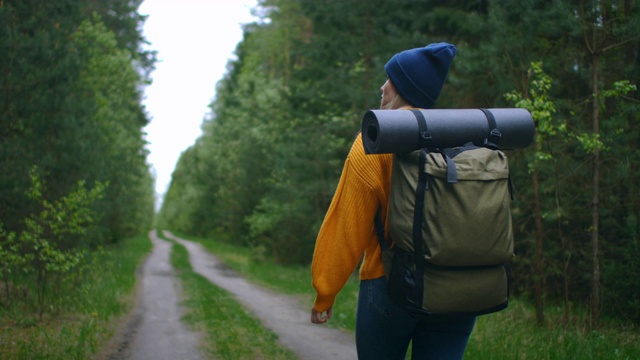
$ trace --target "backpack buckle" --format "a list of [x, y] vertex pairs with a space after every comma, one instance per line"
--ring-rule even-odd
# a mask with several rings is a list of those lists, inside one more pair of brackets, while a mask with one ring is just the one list
[[429, 132], [427, 131], [425, 131], [420, 134], [422, 148], [430, 147], [433, 141], [433, 139]]
[[496, 128], [495, 128], [491, 130], [489, 136], [490, 141], [495, 144], [499, 143], [500, 139], [501, 139], [501, 135], [500, 131]]
[[499, 130], [496, 128], [490, 130], [489, 136], [485, 139], [483, 144], [484, 146], [493, 149], [497, 149], [498, 147], [497, 143], [498, 144], [501, 138], [501, 134]]

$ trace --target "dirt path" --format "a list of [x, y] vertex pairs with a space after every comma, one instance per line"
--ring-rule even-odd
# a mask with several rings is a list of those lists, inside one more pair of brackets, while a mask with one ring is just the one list
[[[96, 359], [121, 360], [194, 360], [205, 359], [197, 349], [198, 343], [201, 339], [200, 335], [191, 331], [181, 322], [180, 293], [179, 282], [169, 260], [171, 244], [157, 236], [154, 231], [149, 235], [155, 247], [142, 268], [138, 299], [136, 309], [115, 337], [109, 354], [103, 354]], [[331, 359], [346, 360], [357, 359], [353, 334], [324, 326], [311, 324], [309, 310], [301, 306], [297, 299], [260, 288], [250, 283], [227, 267], [198, 244], [174, 236], [166, 231], [165, 236], [184, 245], [188, 251], [193, 270], [217, 285], [232, 294], [247, 310], [278, 335], [281, 345], [292, 350], [301, 359]]]
[[165, 236], [179, 242], [187, 248], [192, 266], [195, 271], [215, 284], [231, 293], [268, 328], [278, 334], [280, 343], [298, 355], [299, 359], [338, 359], [342, 360], [357, 359], [353, 334], [320, 325], [310, 324], [310, 309], [302, 308], [295, 298], [276, 293], [257, 287], [236, 274], [198, 244], [174, 236], [168, 232], [164, 232]]
[[109, 354], [103, 354], [97, 359], [120, 360], [161, 360], [165, 359], [196, 360], [205, 359], [198, 350], [199, 334], [190, 330], [181, 320], [184, 311], [180, 306], [180, 285], [170, 261], [171, 243], [157, 237], [155, 231], [148, 234], [153, 244], [153, 249], [143, 266], [139, 278], [141, 282], [138, 289], [138, 296], [136, 308], [131, 316], [125, 321], [110, 347]]

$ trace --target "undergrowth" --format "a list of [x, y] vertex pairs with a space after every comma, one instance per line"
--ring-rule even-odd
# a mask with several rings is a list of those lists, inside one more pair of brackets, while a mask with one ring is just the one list
[[41, 318], [35, 292], [27, 284], [33, 283], [28, 281], [22, 284], [18, 280], [11, 285], [11, 289], [20, 289], [21, 298], [13, 300], [11, 304], [0, 307], [0, 352], [2, 360], [65, 359], [87, 359], [98, 353], [110, 337], [114, 334], [118, 319], [130, 310], [133, 303], [136, 280], [135, 276], [136, 270], [145, 256], [151, 250], [151, 243], [146, 235], [122, 241], [116, 246], [93, 252], [86, 265], [69, 281], [56, 283], [52, 290], [55, 296]]

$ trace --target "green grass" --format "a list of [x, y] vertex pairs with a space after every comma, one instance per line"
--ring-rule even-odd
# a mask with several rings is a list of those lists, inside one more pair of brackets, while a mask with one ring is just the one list
[[13, 287], [22, 289], [22, 298], [16, 298], [10, 306], [0, 307], [0, 356], [3, 360], [22, 359], [87, 359], [101, 350], [107, 341], [114, 333], [118, 318], [130, 310], [133, 303], [136, 270], [145, 256], [151, 250], [151, 244], [146, 235], [122, 241], [118, 246], [99, 252], [95, 252], [86, 267], [60, 282], [51, 284], [45, 315], [39, 320], [32, 291], [28, 286], [14, 282]]
[[585, 328], [574, 325], [564, 330], [560, 325], [560, 314], [549, 308], [546, 314], [547, 322], [545, 326], [535, 326], [535, 315], [530, 305], [514, 300], [507, 309], [501, 312], [479, 317], [468, 346], [465, 359], [525, 359], [529, 360], [564, 359], [568, 360], [579, 359], [640, 359], [640, 333], [637, 329], [627, 330], [617, 327], [612, 324], [605, 324], [602, 330], [590, 331]]
[[[640, 359], [640, 331], [635, 327], [628, 329], [610, 322], [603, 322], [602, 330], [590, 331], [583, 325], [585, 320], [576, 320], [575, 324], [564, 330], [560, 325], [561, 313], [553, 308], [546, 309], [547, 326], [535, 326], [535, 314], [532, 306], [513, 298], [507, 310], [479, 317], [464, 358], [468, 360], [501, 359], [535, 360], [540, 359]], [[198, 242], [232, 268], [245, 276], [250, 280], [275, 290], [300, 297], [302, 305], [311, 309], [314, 293], [312, 286], [308, 267], [286, 267], [280, 266], [262, 256], [257, 256], [251, 249], [229, 245], [209, 239], [202, 239], [179, 235], [184, 238]], [[329, 324], [353, 331], [355, 324], [355, 312], [357, 301], [358, 281], [355, 274], [336, 298], [333, 316]]]
[[243, 307], [231, 296], [225, 291], [219, 288], [200, 275], [194, 272], [189, 262], [187, 250], [180, 244], [174, 242], [171, 254], [171, 262], [180, 278], [185, 298], [183, 305], [188, 309], [184, 320], [198, 331], [206, 335], [202, 345], [203, 349], [211, 358], [220, 359], [296, 359], [295, 355], [290, 351], [281, 347], [277, 342], [277, 335], [262, 326], [259, 321], [245, 311]]

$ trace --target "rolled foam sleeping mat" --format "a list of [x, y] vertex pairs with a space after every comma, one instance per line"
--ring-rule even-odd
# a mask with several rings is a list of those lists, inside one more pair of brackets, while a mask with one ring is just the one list
[[[366, 154], [397, 153], [406, 153], [423, 148], [422, 136], [420, 132], [417, 119], [411, 110], [370, 110], [365, 113], [362, 123], [362, 136]], [[432, 140], [428, 147], [439, 148], [446, 148], [464, 145], [471, 142], [477, 145], [482, 145], [489, 134], [489, 123], [484, 112], [479, 109], [420, 109], [426, 120], [428, 134]], [[528, 147], [532, 143], [534, 135], [534, 124], [530, 111], [520, 108], [489, 108], [495, 119], [496, 126], [502, 136], [497, 144], [500, 149], [511, 149]]]

